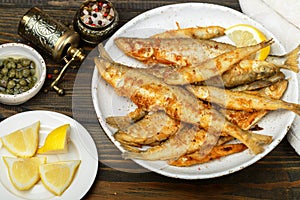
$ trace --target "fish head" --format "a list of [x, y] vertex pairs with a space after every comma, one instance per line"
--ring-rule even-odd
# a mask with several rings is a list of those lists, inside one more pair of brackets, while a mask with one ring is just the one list
[[150, 59], [151, 59], [155, 52], [154, 51], [153, 47], [151, 47], [149, 43], [150, 41], [146, 39], [140, 38], [134, 38], [118, 37], [120, 38], [116, 38], [114, 41], [118, 48], [122, 50], [126, 55], [133, 57], [141, 61], [146, 61]]
[[115, 63], [107, 60], [100, 57], [95, 57], [94, 60], [95, 63], [99, 73], [103, 79], [115, 88], [119, 88], [121, 83], [124, 82], [124, 76], [128, 70], [128, 68], [118, 63]]

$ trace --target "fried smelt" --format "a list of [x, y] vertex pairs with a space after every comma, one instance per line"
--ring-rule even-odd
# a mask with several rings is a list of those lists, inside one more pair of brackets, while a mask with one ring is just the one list
[[125, 116], [111, 116], [106, 118], [106, 123], [112, 127], [117, 129], [121, 129], [122, 130], [126, 128], [137, 121], [141, 119], [148, 113], [143, 110], [138, 108], [133, 111], [129, 113]]
[[178, 86], [170, 86], [159, 79], [138, 69], [129, 67], [118, 63], [113, 63], [101, 58], [96, 57], [95, 62], [98, 70], [102, 78], [112, 86], [117, 94], [121, 96], [125, 96], [131, 99], [138, 107], [143, 109], [147, 112], [161, 110], [167, 113], [172, 118], [176, 120], [202, 127], [206, 131], [212, 128], [216, 133], [221, 131], [236, 138], [249, 147], [251, 151], [257, 154], [262, 152], [264, 149], [264, 145], [269, 144], [272, 140], [271, 136], [256, 134], [252, 132], [240, 130], [240, 128], [226, 120], [224, 116], [210, 106], [199, 100], [189, 92], [183, 88]]
[[225, 145], [216, 146], [212, 148], [211, 152], [207, 155], [203, 157], [199, 156], [198, 152], [193, 152], [195, 153], [185, 155], [176, 160], [169, 160], [168, 164], [179, 167], [185, 167], [204, 163], [224, 157], [233, 154], [237, 153], [242, 152], [248, 148], [243, 144], [223, 144]]
[[272, 76], [263, 80], [254, 81], [254, 82], [248, 84], [240, 85], [236, 87], [232, 88], [229, 89], [232, 91], [250, 91], [259, 90], [259, 89], [267, 87], [273, 85], [273, 84], [283, 80], [285, 79], [285, 76], [283, 72], [279, 72]]
[[127, 151], [122, 154], [123, 158], [128, 159], [133, 159], [154, 160], [165, 160], [174, 159], [179, 157], [187, 153], [196, 151], [195, 147], [198, 148], [205, 142], [207, 134], [203, 129], [198, 128], [195, 126], [191, 126], [183, 123], [179, 131], [178, 131], [167, 140], [161, 144], [153, 147], [151, 147], [144, 151], [137, 152], [133, 152]]
[[171, 118], [163, 112], [159, 111], [160, 112], [155, 112], [147, 115], [142, 119], [122, 130], [118, 130], [114, 135], [116, 140], [123, 144], [128, 144], [134, 146], [146, 145], [150, 145], [154, 143], [160, 142], [165, 140], [178, 131], [180, 126], [180, 122], [175, 120]]
[[[252, 127], [264, 117], [269, 111], [265, 110], [255, 111], [251, 112], [243, 111], [230, 110], [226, 109], [221, 109], [221, 111], [228, 120], [237, 125], [244, 130], [248, 130]], [[248, 92], [255, 95], [266, 96], [273, 99], [280, 99], [284, 93], [286, 89], [288, 84], [288, 80], [283, 80], [270, 86], [257, 91], [246, 91]]]
[[203, 100], [217, 104], [224, 108], [234, 110], [242, 110], [250, 112], [257, 110], [274, 110], [283, 109], [295, 112], [298, 115], [300, 115], [300, 104], [292, 103], [288, 102], [278, 99], [274, 99], [264, 96], [249, 93], [245, 92], [235, 92], [225, 89], [209, 86], [187, 86], [188, 90], [192, 92], [194, 95]]
[[214, 38], [225, 35], [224, 30], [225, 32], [225, 28], [218, 26], [211, 26], [203, 27], [197, 26], [199, 27], [180, 28], [178, 24], [177, 23], [178, 29], [173, 30], [169, 30], [164, 32], [153, 35], [152, 38], [184, 38], [203, 39], [209, 39]]
[[181, 67], [185, 66], [189, 66], [195, 63], [200, 63], [208, 59], [213, 58], [226, 52], [236, 49], [236, 47], [232, 45], [224, 43], [211, 40], [204, 40], [188, 38], [132, 38], [120, 37], [113, 40], [119, 49], [123, 51], [126, 55], [136, 59], [148, 65], [153, 64], [164, 64], [170, 66], [177, 66]]
[[182, 67], [169, 73], [164, 76], [164, 81], [169, 84], [177, 85], [181, 85], [198, 82], [207, 80], [213, 77], [222, 75], [225, 71], [229, 70], [232, 66], [248, 56], [267, 46], [271, 45], [274, 42], [271, 40], [267, 41], [264, 41], [258, 44], [250, 46], [238, 48], [234, 50], [224, 53], [216, 57], [207, 60], [201, 63], [197, 63], [192, 65]]

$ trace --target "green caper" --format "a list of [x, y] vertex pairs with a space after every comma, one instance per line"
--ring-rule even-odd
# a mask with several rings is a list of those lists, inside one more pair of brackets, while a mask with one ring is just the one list
[[28, 86], [24, 86], [20, 88], [20, 92], [25, 92], [29, 90], [30, 88]]
[[35, 76], [32, 77], [34, 83], [38, 82], [37, 81], [37, 77]]
[[16, 64], [13, 62], [9, 62], [6, 64], [6, 68], [10, 69], [15, 68], [16, 68]]
[[16, 67], [18, 68], [16, 69], [20, 69], [23, 68], [22, 64], [20, 63], [18, 63]]
[[17, 82], [15, 88], [18, 89], [22, 86], [18, 83]]
[[30, 71], [30, 73], [32, 76], [36, 74], [36, 69], [35, 68], [31, 68]]
[[20, 85], [22, 86], [26, 86], [27, 84], [26, 80], [25, 79], [21, 79], [19, 82]]
[[9, 80], [7, 84], [7, 89], [11, 89], [15, 87], [16, 84], [14, 80]]
[[25, 58], [21, 60], [21, 63], [23, 67], [25, 67], [29, 65], [30, 65], [31, 61], [31, 60]]
[[22, 70], [22, 73], [23, 77], [29, 77], [30, 75], [31, 74], [29, 69], [26, 68]]
[[6, 75], [8, 73], [8, 69], [5, 67], [1, 69], [1, 73], [2, 75]]
[[25, 79], [28, 84], [32, 83], [33, 82], [33, 78], [30, 76]]
[[16, 88], [12, 89], [14, 90], [14, 94], [20, 94], [20, 92], [19, 88], [14, 87]]
[[13, 67], [13, 69], [10, 69], [8, 73], [8, 77], [10, 78], [14, 78], [16, 75], [16, 71]]
[[0, 59], [0, 93], [9, 94], [19, 94], [23, 92], [27, 91], [33, 87], [37, 81], [36, 72], [36, 64], [31, 60], [27, 58], [19, 58], [7, 57], [9, 58]]
[[8, 89], [7, 87], [6, 92], [8, 94], [13, 94], [14, 93], [13, 89]]

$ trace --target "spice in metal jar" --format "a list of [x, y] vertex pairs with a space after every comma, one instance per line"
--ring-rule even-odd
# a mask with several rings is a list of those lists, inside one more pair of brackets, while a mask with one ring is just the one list
[[100, 28], [108, 26], [113, 20], [115, 16], [115, 12], [111, 5], [108, 1], [103, 1], [97, 0], [99, 1], [91, 1], [88, 3], [81, 9], [80, 14], [81, 21], [85, 23], [86, 25], [97, 28]]
[[9, 94], [13, 95], [22, 93], [27, 91], [33, 87], [37, 81], [37, 75], [35, 62], [27, 58], [15, 58], [10, 57], [6, 58], [0, 59], [0, 94]]

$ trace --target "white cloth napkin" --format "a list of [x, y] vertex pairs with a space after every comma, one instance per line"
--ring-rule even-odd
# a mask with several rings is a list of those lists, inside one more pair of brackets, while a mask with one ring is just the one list
[[[287, 52], [288, 52], [297, 47], [300, 43], [300, 0], [248, 0], [239, 0], [240, 5], [243, 12], [250, 17], [263, 25], [275, 35], [282, 44]], [[300, 117], [296, 116], [291, 128], [287, 135], [288, 140], [298, 154], [300, 154]], [[300, 90], [300, 76], [298, 73], [298, 87]], [[299, 90], [297, 94], [300, 94]]]

